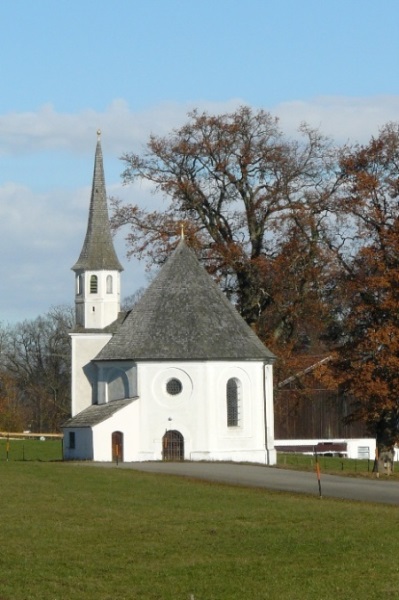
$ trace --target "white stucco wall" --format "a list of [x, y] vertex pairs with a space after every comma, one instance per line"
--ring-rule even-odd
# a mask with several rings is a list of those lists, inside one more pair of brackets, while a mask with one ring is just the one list
[[123, 461], [128, 462], [138, 460], [140, 439], [140, 432], [139, 403], [138, 399], [116, 413], [110, 418], [94, 427], [93, 434], [94, 460], [108, 462], [112, 460], [112, 433], [118, 431], [123, 434]]
[[[137, 390], [138, 398], [103, 422], [93, 427], [93, 452], [88, 447], [89, 441], [82, 427], [76, 429], [77, 450], [65, 454], [65, 458], [92, 458], [98, 461], [112, 461], [112, 433], [119, 430], [123, 435], [123, 460], [129, 461], [163, 460], [163, 437], [167, 431], [176, 430], [184, 437], [184, 459], [189, 460], [211, 460], [276, 464], [274, 444], [272, 367], [259, 361], [214, 362], [191, 361], [186, 363], [178, 362], [137, 362]], [[239, 425], [230, 428], [227, 424], [226, 383], [232, 377], [240, 382]], [[95, 338], [85, 344], [78, 340], [78, 356], [83, 364], [92, 351], [93, 344], [106, 342]], [[80, 394], [86, 398], [91, 397], [91, 387], [83, 376], [79, 379], [75, 389], [76, 396]], [[167, 392], [166, 384], [171, 379], [178, 379], [182, 385], [182, 391], [174, 396]], [[113, 366], [119, 367], [117, 360]]]
[[[269, 384], [271, 367], [266, 367], [269, 378], [265, 386], [264, 367], [263, 363], [256, 361], [218, 362], [203, 362], [194, 361], [185, 363], [166, 362], [162, 364], [147, 362], [138, 363], [138, 393], [140, 400], [140, 431], [141, 439], [139, 460], [162, 460], [162, 438], [167, 430], [177, 430], [184, 436], [184, 457], [188, 460], [212, 460], [245, 461], [266, 464], [275, 464], [272, 416], [268, 428], [269, 438], [266, 445], [265, 432], [265, 388], [268, 393], [268, 415], [273, 415], [273, 389]], [[239, 425], [235, 427], [227, 427], [226, 384], [229, 378], [237, 378], [241, 383], [241, 411]], [[174, 397], [166, 392], [166, 382], [173, 378], [179, 379], [183, 386], [182, 392]]]
[[91, 361], [111, 338], [111, 334], [96, 333], [98, 334], [82, 333], [74, 333], [69, 335], [71, 336], [71, 359], [72, 363], [71, 372], [71, 413], [73, 417], [92, 404], [93, 396], [91, 381], [95, 381], [95, 366]]
[[[63, 455], [66, 460], [93, 460], [93, 452], [92, 433], [91, 428], [85, 427], [83, 428], [69, 428], [64, 431], [63, 448]], [[70, 446], [70, 440], [69, 436], [70, 432], [75, 433], [75, 446], [74, 448]]]
[[[117, 319], [120, 308], [120, 273], [117, 271], [104, 270], [94, 271], [79, 271], [76, 275], [76, 287], [75, 302], [77, 318], [77, 323], [88, 329], [102, 329]], [[97, 276], [97, 292], [93, 294], [90, 290], [90, 284], [91, 276]], [[112, 292], [107, 292], [107, 278], [109, 275], [112, 279]]]
[[97, 361], [97, 401], [99, 404], [106, 403], [113, 400], [137, 396], [137, 365], [132, 361]]

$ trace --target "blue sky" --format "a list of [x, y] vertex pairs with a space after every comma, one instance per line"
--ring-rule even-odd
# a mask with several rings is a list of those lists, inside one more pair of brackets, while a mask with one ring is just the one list
[[[183, 123], [189, 110], [195, 107], [222, 113], [243, 103], [270, 111], [281, 119], [282, 128], [292, 135], [304, 119], [341, 143], [347, 140], [365, 142], [386, 122], [399, 120], [398, 36], [399, 4], [396, 0], [260, 0], [56, 0], [15, 0], [0, 3], [0, 237], [1, 267], [0, 321], [13, 322], [43, 314], [53, 305], [73, 303], [73, 277], [70, 268], [79, 254], [85, 231], [97, 129], [101, 127], [108, 193], [148, 205], [156, 201], [144, 188], [121, 188], [122, 164], [118, 158], [124, 151], [139, 150], [151, 132], [162, 134]], [[122, 233], [115, 242], [124, 267], [123, 296], [131, 293], [145, 282], [142, 264], [126, 260]]]

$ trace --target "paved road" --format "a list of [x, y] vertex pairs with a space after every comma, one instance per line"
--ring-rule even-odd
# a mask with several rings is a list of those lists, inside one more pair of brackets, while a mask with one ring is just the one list
[[[219, 463], [185, 462], [180, 463], [158, 462], [144, 462], [140, 463], [122, 463], [118, 466], [114, 465], [115, 468], [130, 468], [139, 471], [170, 474], [238, 485], [259, 487], [286, 492], [304, 493], [319, 496], [317, 479], [314, 473], [295, 471], [269, 467], [240, 465]], [[399, 483], [395, 481], [388, 481], [383, 478], [355, 478], [326, 475], [321, 475], [322, 496], [361, 501], [399, 505]]]

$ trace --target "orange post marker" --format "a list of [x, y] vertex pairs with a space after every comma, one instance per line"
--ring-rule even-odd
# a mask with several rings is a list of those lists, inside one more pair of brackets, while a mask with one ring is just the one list
[[318, 457], [317, 452], [315, 452], [315, 465], [318, 483], [319, 495], [320, 499], [322, 497], [321, 482], [321, 474], [320, 465]]

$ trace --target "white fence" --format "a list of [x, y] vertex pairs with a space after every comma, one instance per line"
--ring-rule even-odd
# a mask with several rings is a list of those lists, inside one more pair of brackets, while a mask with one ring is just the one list
[[[307, 454], [313, 454], [316, 450], [319, 454], [341, 456], [354, 459], [375, 459], [376, 442], [374, 438], [345, 439], [341, 438], [339, 439], [307, 439], [283, 440], [279, 439], [275, 440], [275, 447], [277, 451], [292, 452]], [[399, 449], [395, 448], [395, 461], [399, 460]]]

